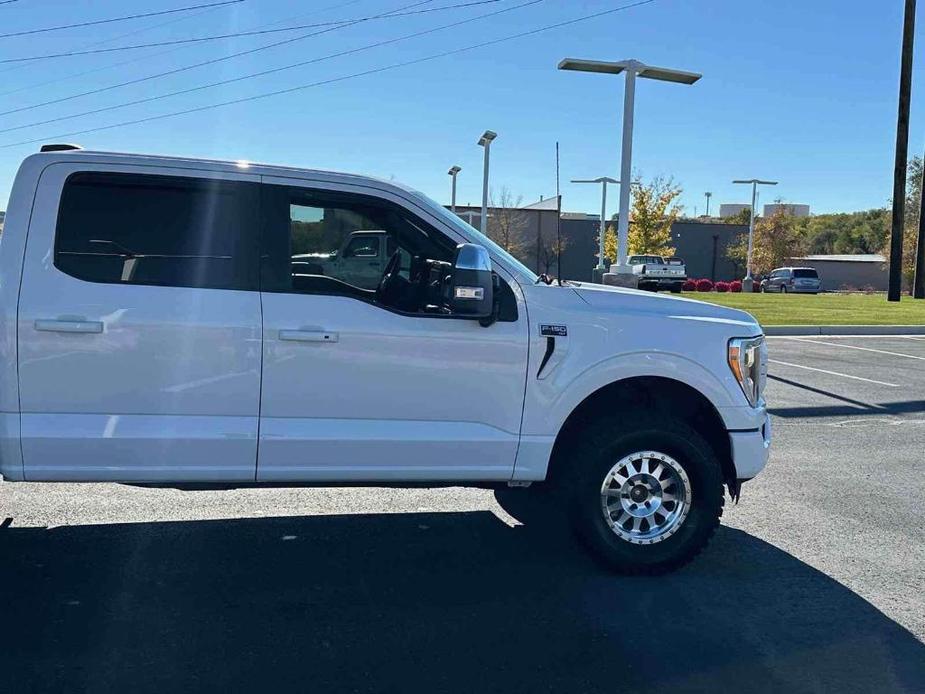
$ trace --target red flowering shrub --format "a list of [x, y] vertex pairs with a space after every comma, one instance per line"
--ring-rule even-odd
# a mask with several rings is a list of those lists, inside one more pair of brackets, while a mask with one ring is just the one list
[[742, 290], [742, 282], [739, 280], [735, 280], [729, 283], [729, 291], [735, 293], [740, 293]]
[[686, 292], [691, 292], [696, 291], [697, 287], [695, 281], [691, 279], [687, 279], [682, 286], [682, 290]]
[[717, 281], [714, 286], [715, 291], [720, 293], [724, 293], [728, 292], [730, 287], [729, 283], [722, 281]]
[[699, 292], [708, 292], [712, 291], [714, 286], [712, 281], [708, 279], [701, 279], [696, 281], [696, 290]]

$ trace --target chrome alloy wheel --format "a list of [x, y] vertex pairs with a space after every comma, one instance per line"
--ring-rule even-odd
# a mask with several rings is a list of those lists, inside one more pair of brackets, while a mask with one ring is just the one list
[[690, 509], [692, 494], [688, 476], [680, 464], [669, 455], [654, 451], [639, 451], [626, 456], [614, 465], [605, 477], [601, 489], [601, 508], [606, 522], [613, 532], [624, 540], [634, 544], [652, 544], [667, 539], [681, 527]]

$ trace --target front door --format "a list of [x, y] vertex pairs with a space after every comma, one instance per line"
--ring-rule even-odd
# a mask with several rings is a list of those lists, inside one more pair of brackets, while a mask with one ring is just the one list
[[[435, 311], [417, 291], [414, 278], [422, 260], [451, 260], [457, 242], [432, 219], [407, 213], [397, 198], [358, 189], [308, 188], [289, 179], [265, 179], [263, 208], [265, 218], [262, 281], [264, 352], [258, 468], [258, 480], [502, 480], [511, 478], [519, 438], [527, 359], [526, 315], [513, 287], [506, 285], [513, 307], [503, 320], [485, 328], [476, 321], [450, 318]], [[357, 286], [355, 277], [306, 274], [304, 263], [294, 263], [292, 257], [327, 253], [342, 246], [347, 235], [364, 230], [386, 232], [385, 247], [394, 250], [404, 297], [383, 302], [369, 286]]]
[[71, 164], [53, 164], [43, 172], [28, 235], [19, 309], [18, 340], [24, 470], [27, 480], [204, 481], [254, 480], [256, 461], [261, 345], [257, 260], [258, 185], [254, 176], [225, 176], [179, 170], [118, 166], [101, 172]]

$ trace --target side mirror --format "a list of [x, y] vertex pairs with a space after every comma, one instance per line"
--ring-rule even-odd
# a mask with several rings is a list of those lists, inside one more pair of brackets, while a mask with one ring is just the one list
[[490, 257], [487, 250], [483, 247], [475, 244], [464, 243], [457, 246], [449, 298], [450, 307], [453, 314], [461, 317], [491, 321], [495, 315], [494, 298], [494, 282]]

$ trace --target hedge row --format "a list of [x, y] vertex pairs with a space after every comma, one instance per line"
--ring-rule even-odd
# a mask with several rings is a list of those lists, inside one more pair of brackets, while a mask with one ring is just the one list
[[687, 279], [683, 286], [683, 291], [689, 291], [706, 292], [715, 291], [721, 293], [731, 292], [737, 293], [742, 291], [742, 283], [738, 279], [731, 282], [719, 281], [715, 283], [708, 279]]

